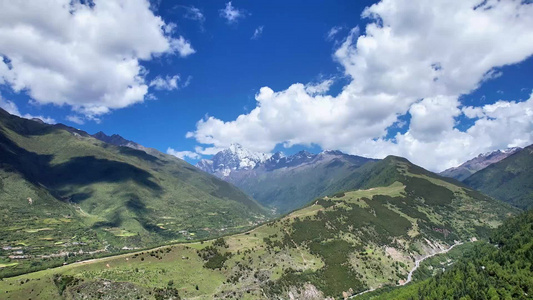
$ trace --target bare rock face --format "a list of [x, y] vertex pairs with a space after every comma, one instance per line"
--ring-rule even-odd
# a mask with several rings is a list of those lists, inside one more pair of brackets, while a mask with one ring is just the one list
[[303, 287], [299, 288], [295, 287], [291, 287], [288, 293], [288, 295], [289, 299], [294, 300], [321, 300], [326, 299], [321, 291], [320, 291], [313, 285], [309, 283], [306, 283]]

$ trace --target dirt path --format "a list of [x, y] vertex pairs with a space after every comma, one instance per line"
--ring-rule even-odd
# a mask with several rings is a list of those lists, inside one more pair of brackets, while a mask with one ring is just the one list
[[412, 281], [412, 277], [413, 273], [417, 270], [421, 262], [428, 258], [432, 257], [439, 254], [443, 254], [446, 253], [452, 249], [456, 246], [464, 244], [461, 242], [454, 244], [448, 248], [435, 253], [430, 255], [427, 255], [419, 259], [415, 260], [415, 265], [411, 271], [409, 272], [407, 280], [403, 283], [399, 285], [404, 285]]
[[[297, 249], [299, 251], [303, 261], [306, 266], [307, 266], [307, 261], [304, 257], [303, 253], [299, 247], [292, 238], [291, 240]], [[290, 236], [290, 235], [287, 229], [285, 229], [283, 230], [287, 233], [286, 234]]]

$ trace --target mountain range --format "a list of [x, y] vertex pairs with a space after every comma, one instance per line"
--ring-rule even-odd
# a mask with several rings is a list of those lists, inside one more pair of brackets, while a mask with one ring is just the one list
[[274, 208], [279, 212], [284, 213], [302, 207], [313, 199], [340, 191], [360, 187], [354, 180], [354, 174], [359, 174], [358, 169], [368, 163], [376, 162], [376, 160], [358, 156], [348, 155], [338, 151], [324, 151], [318, 154], [313, 154], [303, 150], [289, 157], [280, 152], [271, 155], [262, 153], [256, 153], [245, 149], [239, 145], [232, 145], [231, 147], [218, 153], [210, 160], [202, 160], [195, 166], [233, 184], [240, 188], [263, 205]]
[[60, 295], [68, 299], [96, 298], [100, 295], [109, 297], [173, 299], [306, 299], [345, 298], [367, 290], [382, 287], [392, 287], [405, 283], [420, 257], [443, 251], [460, 241], [467, 243], [476, 239], [487, 239], [491, 229], [499, 225], [506, 217], [518, 213], [512, 207], [469, 188], [452, 179], [441, 177], [411, 163], [403, 158], [391, 156], [367, 165], [366, 172], [373, 178], [366, 181], [370, 188], [349, 190], [318, 198], [304, 207], [245, 232], [198, 243], [176, 244], [150, 250], [73, 265], [0, 281], [0, 289], [7, 291], [5, 299], [52, 297]]
[[533, 145], [530, 145], [499, 161], [475, 173], [469, 177], [463, 180], [464, 183], [489, 195], [523, 209], [529, 209], [533, 208]]
[[[248, 150], [237, 144], [233, 144], [227, 149], [220, 151], [210, 159], [203, 159], [196, 164], [197, 167], [235, 185], [266, 207], [274, 208], [278, 213], [285, 213], [303, 206], [315, 198], [341, 191], [360, 188], [367, 188], [377, 182], [373, 172], [373, 166], [378, 160], [327, 150], [317, 154], [301, 151], [289, 157], [280, 152], [272, 154], [258, 153]], [[449, 177], [463, 182], [492, 196], [521, 208], [528, 208], [533, 201], [529, 167], [533, 163], [526, 159], [530, 150], [515, 147], [481, 154], [457, 167], [448, 169], [438, 174], [444, 177]], [[523, 154], [515, 157], [522, 157], [521, 164], [514, 162], [511, 170], [508, 164], [518, 152]], [[495, 173], [500, 175], [496, 180]]]
[[[398, 286], [411, 281], [413, 272], [424, 258], [457, 246], [458, 256], [475, 240], [488, 241], [491, 231], [520, 210], [503, 202], [526, 208], [531, 205], [533, 146], [480, 156], [467, 164], [469, 170], [486, 165], [461, 182], [426, 170], [401, 157], [391, 156], [377, 160], [329, 150], [316, 154], [302, 151], [292, 155], [255, 153], [236, 144], [193, 166], [182, 160], [115, 135], [109, 136], [102, 132], [93, 135], [62, 124], [50, 125], [17, 117], [0, 110], [0, 221], [8, 226], [0, 227], [0, 277], [6, 277], [0, 284], [5, 299], [33, 298], [40, 299], [140, 298], [253, 299], [304, 299], [345, 298], [369, 291], [367, 297], [388, 297], [381, 291], [404, 290]], [[425, 287], [414, 292], [427, 296], [432, 289]], [[137, 252], [106, 258], [98, 257], [129, 251]], [[444, 270], [458, 274], [448, 262]], [[499, 288], [503, 295], [516, 288]], [[493, 247], [484, 246], [481, 253], [488, 253]], [[88, 258], [96, 259], [69, 265]], [[145, 247], [166, 245], [150, 250]], [[274, 216], [265, 207], [277, 211]], [[406, 289], [410, 296], [414, 289]]]
[[521, 148], [517, 147], [513, 147], [502, 150], [498, 150], [486, 153], [483, 153], [472, 159], [456, 167], [450, 168], [440, 173], [440, 175], [457, 179], [457, 180], [461, 181], [467, 178], [473, 174], [487, 167], [492, 164], [496, 163], [521, 150]]

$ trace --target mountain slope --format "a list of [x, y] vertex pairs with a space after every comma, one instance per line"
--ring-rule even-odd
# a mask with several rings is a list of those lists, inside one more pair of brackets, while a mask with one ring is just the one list
[[[315, 198], [327, 195], [342, 190], [358, 188], [345, 179], [357, 173], [357, 169], [366, 164], [376, 160], [345, 154], [339, 151], [325, 151], [319, 154], [313, 154], [306, 151], [302, 151], [286, 158], [282, 153], [277, 153], [266, 159], [255, 160], [252, 166], [241, 161], [238, 156], [232, 154], [232, 151], [223, 151], [214, 156], [213, 161], [203, 160], [196, 166], [221, 178], [236, 185], [263, 205], [277, 209], [278, 212], [283, 213], [302, 207]], [[234, 162], [230, 166], [237, 166], [230, 169], [224, 167], [231, 164], [219, 163], [222, 161]], [[243, 165], [247, 167], [238, 167]]]
[[20, 247], [24, 257], [80, 251], [80, 244], [86, 245], [82, 250], [107, 252], [117, 250], [123, 247], [142, 247], [170, 240], [182, 240], [202, 238], [240, 230], [262, 219], [264, 211], [255, 201], [230, 184], [203, 172], [181, 160], [158, 152], [154, 155], [126, 147], [119, 147], [99, 141], [86, 133], [63, 125], [48, 125], [17, 117], [0, 110], [0, 190], [1, 208], [0, 221], [6, 225], [0, 229], [1, 247]]
[[492, 234], [491, 241], [496, 247], [487, 243], [480, 243], [467, 253], [448, 270], [428, 280], [388, 292], [377, 292], [362, 296], [361, 299], [450, 299], [454, 298], [469, 299], [530, 299], [531, 289], [533, 282], [533, 211], [529, 211], [508, 220]]
[[492, 164], [496, 163], [517, 152], [521, 150], [521, 148], [515, 147], [502, 150], [498, 150], [491, 152], [482, 154], [464, 163], [459, 166], [448, 169], [440, 173], [440, 175], [457, 179], [457, 180], [461, 181]]
[[533, 145], [530, 145], [510, 156], [480, 171], [465, 179], [464, 183], [493, 197], [504, 201], [521, 208], [533, 208]]
[[[346, 191], [318, 199], [305, 207], [247, 232], [200, 243], [180, 244], [85, 264], [80, 264], [0, 281], [0, 289], [8, 291], [6, 299], [35, 296], [38, 290], [42, 299], [59, 297], [60, 292], [67, 297], [79, 298], [96, 296], [111, 296], [113, 292], [122, 291], [132, 298], [147, 298], [156, 293], [179, 295], [185, 299], [323, 299], [329, 296], [339, 299], [369, 289], [403, 282], [419, 257], [445, 249], [457, 241], [469, 242], [471, 238], [487, 238], [490, 229], [499, 225], [505, 217], [517, 211], [508, 205], [482, 195], [448, 178], [443, 178], [414, 165], [404, 159], [391, 156], [374, 164], [365, 171], [374, 177], [364, 181], [370, 189]], [[57, 288], [50, 284], [54, 280]]]

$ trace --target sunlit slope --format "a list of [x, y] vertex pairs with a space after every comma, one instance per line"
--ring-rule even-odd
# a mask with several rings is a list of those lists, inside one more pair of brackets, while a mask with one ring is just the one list
[[[94, 139], [84, 132], [61, 125], [48, 125], [10, 115], [4, 111], [0, 111], [0, 223], [1, 247], [22, 247], [23, 256], [51, 255], [67, 251], [114, 251], [124, 247], [141, 247], [171, 240], [199, 239], [242, 230], [262, 220], [265, 212], [256, 202], [230, 184], [203, 172], [181, 160], [161, 153], [150, 155], [144, 152], [124, 147], [116, 147]], [[0, 256], [14, 255], [13, 251], [1, 250]], [[19, 263], [24, 264], [27, 260], [21, 259]]]
[[35, 291], [44, 290], [50, 295], [59, 293], [56, 286], [43, 286], [46, 282], [50, 283], [56, 274], [64, 274], [71, 284], [66, 285], [63, 296], [70, 297], [94, 296], [104, 283], [116, 289], [125, 289], [125, 281], [132, 297], [153, 297], [148, 293], [178, 293], [182, 298], [207, 299], [219, 298], [242, 299], [288, 298], [291, 294], [297, 298], [305, 294], [307, 299], [323, 299], [327, 296], [339, 297], [386, 285], [395, 285], [405, 280], [417, 257], [445, 249], [456, 241], [468, 242], [473, 236], [479, 239], [487, 237], [488, 230], [500, 224], [505, 217], [516, 211], [507, 205], [466, 188], [443, 180], [401, 158], [389, 157], [373, 173], [377, 180], [386, 183], [391, 175], [394, 181], [386, 186], [343, 192], [313, 201], [307, 206], [280, 219], [258, 227], [251, 231], [208, 242], [167, 246], [162, 249], [112, 258], [100, 262], [68, 266], [58, 269], [45, 271], [0, 282], [0, 289], [8, 289], [7, 299], [16, 299], [17, 295], [36, 295]]

